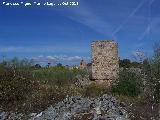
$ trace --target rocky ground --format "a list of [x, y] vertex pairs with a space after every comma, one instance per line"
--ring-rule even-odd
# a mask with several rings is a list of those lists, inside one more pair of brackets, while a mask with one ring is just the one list
[[97, 98], [85, 98], [78, 96], [70, 97], [66, 97], [64, 100], [53, 106], [52, 105], [46, 109], [46, 110], [39, 113], [32, 113], [28, 115], [26, 115], [19, 113], [12, 113], [2, 112], [2, 110], [0, 110], [0, 120], [19, 120], [23, 119], [36, 120], [129, 120], [128, 114], [125, 109], [124, 106], [113, 97], [109, 95], [106, 94], [101, 97]]

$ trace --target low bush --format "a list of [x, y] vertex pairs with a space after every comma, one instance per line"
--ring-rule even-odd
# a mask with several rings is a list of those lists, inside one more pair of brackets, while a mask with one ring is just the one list
[[55, 67], [45, 68], [44, 68], [36, 70], [33, 72], [34, 78], [41, 82], [43, 84], [49, 84], [61, 86], [66, 85], [73, 84], [76, 80], [76, 76], [78, 75], [85, 76], [86, 74], [86, 72], [82, 70], [75, 68], [72, 69], [66, 68], [62, 66], [53, 66]]
[[32, 92], [37, 86], [37, 85], [36, 81], [34, 81], [30, 67], [32, 67], [29, 65], [31, 65], [29, 61], [23, 60], [14, 59], [14, 60], [1, 63], [0, 66], [0, 103], [6, 108], [11, 108], [11, 110], [13, 106], [17, 109], [21, 106], [22, 106], [24, 100], [26, 100], [28, 95], [30, 95]]
[[85, 76], [86, 72], [82, 70], [76, 68], [70, 69], [63, 66], [58, 66], [46, 68], [35, 68], [32, 62], [26, 59], [20, 60], [16, 58], [12, 59], [14, 60], [3, 61], [0, 65], [0, 105], [4, 110], [9, 111], [15, 111], [28, 113], [33, 112], [37, 112], [46, 109], [49, 105], [54, 104], [60, 101], [65, 98], [66, 95], [72, 96], [73, 95], [82, 95], [85, 91], [81, 88], [76, 87], [74, 84], [77, 78], [75, 77], [78, 75]]
[[134, 96], [138, 96], [141, 92], [142, 82], [141, 76], [137, 74], [126, 69], [122, 69], [124, 70], [120, 71], [119, 75], [119, 79], [117, 84], [112, 87], [112, 92], [115, 93], [119, 94], [120, 95]]
[[148, 58], [149, 59], [144, 60], [143, 65], [143, 70], [144, 74], [147, 79], [145, 81], [146, 85], [145, 86], [146, 91], [145, 92], [147, 98], [151, 98], [151, 101], [153, 101], [157, 103], [160, 103], [160, 43], [156, 43], [154, 47], [153, 56]]

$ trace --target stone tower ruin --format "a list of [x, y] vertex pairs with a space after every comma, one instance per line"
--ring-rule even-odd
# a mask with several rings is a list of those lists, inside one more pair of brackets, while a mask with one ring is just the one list
[[91, 44], [92, 52], [92, 80], [96, 80], [98, 81], [103, 80], [108, 81], [112, 81], [116, 80], [118, 76], [119, 66], [118, 48], [118, 44], [111, 40], [107, 41], [95, 41]]
[[80, 67], [78, 68], [83, 69], [87, 67], [87, 66], [86, 62], [82, 59], [80, 62]]

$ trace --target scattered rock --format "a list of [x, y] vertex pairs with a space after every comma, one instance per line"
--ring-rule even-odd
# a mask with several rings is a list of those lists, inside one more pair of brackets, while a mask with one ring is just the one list
[[20, 113], [13, 113], [1, 112], [0, 110], [0, 120], [20, 120], [24, 119], [24, 114]]
[[5, 120], [7, 116], [8, 115], [4, 112], [0, 112], [0, 120]]
[[46, 109], [46, 110], [39, 113], [30, 113], [29, 115], [25, 115], [20, 113], [9, 113], [1, 111], [0, 112], [0, 120], [26, 120], [24, 119], [31, 120], [129, 120], [128, 114], [125, 109], [126, 108], [122, 107], [120, 102], [119, 102], [113, 97], [109, 95], [106, 94], [101, 97], [97, 98], [85, 98], [80, 96], [68, 97], [67, 97], [62, 101], [53, 106], [52, 105]]
[[85, 98], [78, 96], [73, 97], [69, 97], [61, 102], [54, 106], [50, 106], [47, 110], [43, 111], [41, 116], [37, 117], [33, 117], [29, 120], [45, 120], [43, 119], [56, 120], [78, 120], [129, 120], [128, 115], [124, 108], [121, 107], [119, 102], [113, 97], [108, 95], [103, 95], [102, 97], [93, 99]]

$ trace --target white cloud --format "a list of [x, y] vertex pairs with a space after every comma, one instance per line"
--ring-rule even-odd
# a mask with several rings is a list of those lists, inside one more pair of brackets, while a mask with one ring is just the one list
[[37, 57], [35, 57], [32, 59], [36, 62], [42, 63], [46, 63], [49, 62], [53, 64], [56, 64], [60, 62], [60, 63], [75, 64], [79, 64], [80, 60], [83, 59], [87, 62], [91, 62], [90, 61], [91, 58], [89, 57], [75, 56], [60, 55], [47, 56], [43, 56], [41, 55]]
[[56, 60], [56, 58], [52, 56], [47, 56], [46, 58], [49, 60]]
[[74, 56], [73, 57], [69, 57], [65, 60], [71, 61], [80, 60], [83, 58], [79, 56]]

